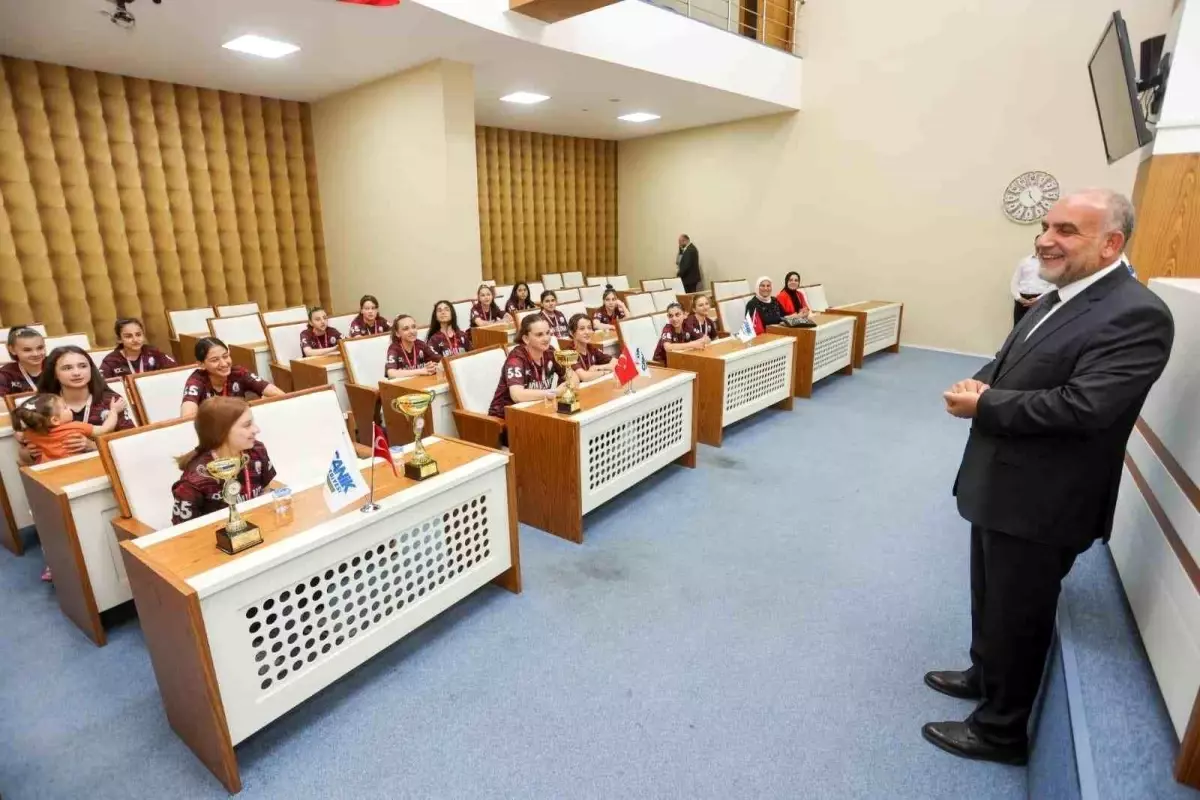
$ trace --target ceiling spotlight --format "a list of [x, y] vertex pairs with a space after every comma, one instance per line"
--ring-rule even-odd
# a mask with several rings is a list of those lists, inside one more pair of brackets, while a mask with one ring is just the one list
[[518, 91], [502, 97], [500, 99], [505, 102], [527, 105], [531, 105], [541, 103], [551, 98], [549, 96], [532, 92]]
[[660, 116], [652, 113], [642, 112], [635, 112], [617, 117], [622, 121], [638, 123], [647, 122], [660, 119]]
[[300, 49], [297, 45], [250, 34], [239, 37], [224, 44], [224, 48], [265, 58], [274, 59], [294, 53]]

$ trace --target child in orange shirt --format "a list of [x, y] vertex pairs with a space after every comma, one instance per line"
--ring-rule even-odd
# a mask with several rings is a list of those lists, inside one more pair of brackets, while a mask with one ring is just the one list
[[14, 430], [23, 432], [25, 444], [38, 448], [38, 465], [73, 454], [67, 448], [67, 441], [78, 435], [93, 439], [116, 429], [126, 405], [124, 399], [118, 398], [110, 405], [107, 416], [101, 426], [94, 426], [85, 422], [75, 421], [72, 411], [58, 394], [38, 394], [17, 406], [13, 411]]

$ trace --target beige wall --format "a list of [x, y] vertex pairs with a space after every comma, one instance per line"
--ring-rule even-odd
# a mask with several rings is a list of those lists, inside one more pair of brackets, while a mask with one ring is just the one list
[[459, 299], [473, 295], [481, 277], [476, 169], [473, 77], [472, 66], [448, 61], [436, 61], [314, 103], [312, 114], [331, 289], [336, 311], [352, 311], [363, 293], [377, 294], [385, 314], [409, 313], [419, 320], [428, 320], [433, 303], [440, 298]]
[[676, 235], [686, 231], [698, 246], [706, 279], [771, 276], [777, 280], [789, 269], [798, 269], [806, 282], [825, 282], [831, 303], [897, 298], [906, 302], [905, 341], [971, 352], [993, 352], [1012, 323], [1008, 284], [1015, 263], [1029, 251], [1036, 228], [1011, 223], [1003, 216], [999, 200], [1008, 181], [1025, 170], [1049, 170], [1069, 189], [1101, 184], [1130, 192], [1138, 158], [1134, 154], [1110, 168], [1106, 163], [1086, 66], [1111, 7], [1121, 6], [1134, 44], [1167, 28], [1172, 0], [1096, 4], [1088, 0], [947, 3], [940, 0], [809, 2], [799, 20], [806, 54], [804, 111], [620, 143], [619, 155], [619, 265], [632, 278], [673, 274]]

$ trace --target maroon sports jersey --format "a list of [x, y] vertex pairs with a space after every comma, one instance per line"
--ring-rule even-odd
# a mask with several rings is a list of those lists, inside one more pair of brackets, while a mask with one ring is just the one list
[[388, 370], [416, 370], [428, 363], [441, 361], [441, 355], [424, 342], [418, 339], [413, 342], [414, 348], [412, 352], [406, 351], [400, 341], [393, 340], [389, 347], [385, 364], [385, 378]]
[[566, 318], [560, 311], [556, 310], [552, 312], [541, 311], [540, 316], [549, 323], [551, 335], [560, 338], [568, 338], [570, 335]]
[[470, 331], [463, 331], [456, 335], [448, 335], [441, 330], [428, 337], [428, 346], [440, 356], [445, 357], [470, 351]]
[[332, 327], [327, 327], [323, 333], [317, 333], [311, 325], [300, 332], [300, 340], [302, 351], [306, 348], [321, 349], [336, 347], [339, 341], [343, 338], [339, 331]]
[[506, 305], [506, 312], [534, 310], [538, 307], [533, 303], [532, 299], [528, 299], [523, 302], [519, 301], [514, 295], [507, 300]]
[[[172, 523], [176, 525], [206, 514], [228, 508], [221, 496], [222, 483], [199, 471], [199, 467], [212, 461], [216, 456], [210, 451], [193, 457], [183, 469], [180, 477], [172, 487], [173, 502]], [[249, 460], [236, 479], [241, 485], [240, 500], [247, 500], [260, 496], [277, 475], [265, 446], [257, 440], [247, 453]]]
[[182, 401], [189, 401], [199, 404], [210, 397], [221, 396], [230, 396], [246, 398], [249, 392], [261, 397], [270, 384], [255, 374], [238, 365], [234, 365], [226, 379], [223, 388], [219, 391], [214, 388], [209, 374], [204, 369], [197, 369], [189, 376], [185, 384]]
[[481, 306], [479, 302], [475, 302], [471, 307], [470, 312], [470, 325], [473, 326], [481, 324], [486, 324], [503, 320], [504, 314], [494, 302], [486, 309]]
[[[111, 404], [120, 397], [116, 392], [106, 389], [104, 393], [99, 400], [94, 400], [79, 410], [72, 410], [74, 420], [96, 426], [102, 425], [109, 416]], [[127, 405], [117, 425], [116, 430], [125, 430], [135, 427], [135, 423], [130, 411], [130, 407]]]
[[619, 306], [615, 307], [611, 315], [602, 307], [593, 315], [593, 321], [616, 327], [616, 321], [625, 318], [625, 314]]
[[0, 396], [36, 391], [36, 383], [41, 374], [28, 376], [30, 380], [26, 380], [26, 375], [22, 370], [18, 362], [14, 361], [0, 365]]
[[352, 320], [349, 329], [349, 337], [353, 338], [366, 336], [388, 332], [390, 326], [387, 320], [381, 315], [377, 316], [374, 323], [367, 323], [361, 313]]
[[551, 349], [547, 349], [543, 354], [540, 364], [534, 362], [525, 344], [518, 344], [509, 354], [503, 366], [496, 391], [489, 409], [489, 415], [503, 419], [505, 414], [504, 408], [514, 404], [508, 389], [513, 386], [535, 389], [552, 389], [551, 376], [557, 376], [559, 381], [565, 381], [566, 377], [563, 367], [556, 362]]
[[578, 359], [573, 368], [578, 371], [585, 371], [589, 370], [594, 366], [607, 364], [612, 361], [612, 357], [606, 353], [601, 348], [588, 344], [586, 352], [580, 351]]
[[693, 336], [691, 331], [687, 328], [686, 321], [677, 332], [669, 323], [664, 326], [653, 357], [654, 361], [664, 364], [667, 362], [665, 344], [668, 343], [685, 343], [693, 341], [700, 336]]
[[716, 323], [709, 318], [699, 318], [694, 314], [687, 316], [683, 324], [683, 328], [691, 335], [690, 341], [699, 339], [706, 335], [712, 340], [716, 339], [718, 334]]
[[100, 366], [100, 371], [106, 379], [145, 372], [152, 372], [177, 366], [172, 357], [149, 345], [144, 345], [137, 359], [131, 361], [126, 358], [120, 346], [105, 356]]

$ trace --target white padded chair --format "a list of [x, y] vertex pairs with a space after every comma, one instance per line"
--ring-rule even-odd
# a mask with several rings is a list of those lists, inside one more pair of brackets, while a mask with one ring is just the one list
[[567, 288], [576, 287], [581, 287], [585, 285], [584, 277], [581, 271], [575, 271], [571, 272], [566, 272], [562, 273], [563, 286]]
[[494, 288], [496, 285], [496, 281], [491, 279], [487, 280], [485, 280], [480, 283], [490, 286]]
[[139, 373], [131, 376], [134, 387], [135, 399], [144, 421], [149, 424], [178, 418], [183, 397], [185, 383], [197, 365], [192, 365], [154, 372]]
[[456, 319], [459, 327], [465, 329], [469, 327], [470, 317], [470, 310], [475, 301], [474, 298], [453, 302], [452, 305], [456, 315]]
[[579, 302], [581, 299], [580, 290], [577, 288], [566, 288], [555, 291], [559, 303], [568, 303]]
[[200, 308], [168, 311], [167, 315], [172, 339], [178, 339], [181, 334], [205, 336], [209, 333], [207, 321], [217, 315], [212, 307], [202, 307]]
[[97, 368], [100, 368], [102, 361], [113, 351], [110, 349], [105, 349], [101, 350], [91, 350], [87, 353]]
[[736, 333], [741, 327], [746, 315], [746, 304], [753, 295], [746, 294], [738, 296], [724, 298], [717, 301], [718, 322], [722, 330], [731, 334]]
[[718, 301], [725, 298], [743, 295], [752, 293], [746, 278], [738, 280], [714, 281], [712, 285], [714, 294], [714, 298]]
[[308, 310], [304, 305], [271, 311], [261, 312], [260, 317], [262, 325], [264, 329], [270, 325], [281, 324], [295, 322], [307, 322]]
[[520, 324], [523, 319], [528, 316], [539, 313], [540, 312], [536, 309], [531, 310], [516, 312], [516, 320], [518, 328], [519, 329]]
[[216, 315], [219, 317], [240, 316], [250, 314], [257, 314], [261, 311], [256, 301], [247, 303], [234, 304], [215, 307]]
[[344, 353], [344, 360], [346, 371], [346, 378], [348, 382], [365, 386], [374, 386], [385, 373], [386, 358], [391, 339], [390, 334], [379, 334], [374, 336], [342, 340], [341, 347]]
[[328, 325], [338, 330], [344, 337], [348, 335], [350, 326], [357, 315], [357, 312], [353, 313], [328, 317]]
[[494, 287], [494, 300], [498, 307], [502, 310], [504, 309], [508, 298], [512, 290], [512, 285], [503, 285]]
[[628, 290], [630, 287], [627, 276], [621, 275], [608, 276], [607, 282], [615, 289], [620, 290]]
[[815, 284], [807, 286], [802, 286], [800, 290], [807, 301], [809, 306], [812, 311], [820, 312], [828, 310], [829, 305], [823, 284]]
[[557, 310], [561, 312], [568, 321], [575, 314], [587, 314], [587, 306], [582, 302], [575, 302], [561, 304], [557, 306]]
[[92, 346], [88, 335], [83, 333], [73, 333], [60, 336], [49, 337], [45, 337], [45, 347], [47, 355], [56, 348], [64, 346], [76, 346], [88, 351], [92, 350]]
[[685, 288], [681, 279], [677, 277], [664, 279], [665, 288], [668, 289], [677, 294], [685, 293]]
[[602, 305], [605, 289], [603, 285], [589, 285], [589, 286], [579, 289], [580, 299], [587, 307], [598, 307]]
[[604, 276], [590, 276], [586, 278], [587, 287], [595, 286], [604, 287], [608, 282], [608, 278]]
[[661, 291], [665, 289], [664, 283], [662, 279], [643, 279], [641, 282], [641, 287], [643, 292], [650, 292]]
[[237, 344], [241, 345], [254, 344], [266, 341], [266, 334], [262, 325], [262, 320], [258, 313], [235, 316], [229, 316], [213, 318], [208, 321], [209, 328], [212, 335], [222, 340], [228, 345]]
[[422, 327], [417, 329], [417, 336], [419, 340], [424, 341], [428, 340], [430, 328], [426, 327]]
[[677, 302], [675, 291], [668, 289], [656, 291], [650, 293], [653, 300], [655, 309], [659, 311], [665, 311], [669, 304]]
[[542, 274], [542, 281], [544, 289], [557, 291], [559, 289], [563, 288], [564, 284], [562, 275], [557, 273]]
[[452, 375], [458, 408], [478, 414], [487, 414], [502, 371], [506, 356], [504, 349], [487, 348], [446, 361], [446, 371]]
[[617, 321], [617, 327], [621, 340], [633, 355], [639, 348], [647, 361], [653, 359], [661, 329], [656, 327], [651, 314], [637, 317], [629, 317]]
[[536, 305], [540, 305], [541, 295], [545, 288], [542, 282], [536, 282], [536, 281], [528, 284], [530, 292], [530, 300]]
[[651, 320], [653, 321], [656, 334], [661, 335], [663, 329], [668, 323], [668, 318], [666, 313], [659, 312], [650, 315]]
[[303, 354], [300, 345], [300, 333], [308, 326], [306, 322], [269, 326], [266, 331], [266, 337], [271, 349], [273, 361], [285, 367], [290, 365], [291, 360], [302, 358]]
[[141, 429], [137, 432], [102, 441], [100, 447], [108, 451], [127, 503], [129, 515], [156, 531], [170, 527], [173, 508], [172, 486], [181, 474], [174, 458], [195, 448], [197, 443], [193, 420], [180, 420], [175, 424]]
[[627, 295], [625, 299], [625, 305], [631, 316], [638, 316], [652, 313], [657, 310], [655, 306], [654, 299], [650, 293], [643, 292], [641, 293]]

